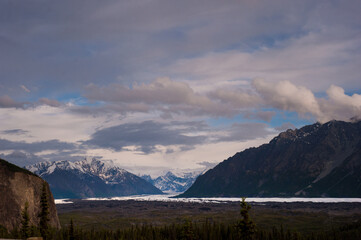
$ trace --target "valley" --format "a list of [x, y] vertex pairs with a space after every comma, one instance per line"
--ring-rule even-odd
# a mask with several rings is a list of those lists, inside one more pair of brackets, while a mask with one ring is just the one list
[[138, 0], [132, 1], [54, 1], [34, 0], [20, 1], [2, 0], [0, 7], [0, 239], [85, 240], [361, 240], [361, 0], [289, 1], [285, 0], [193, 1]]
[[[120, 201], [104, 201], [72, 200], [73, 204], [57, 204], [59, 218], [62, 226], [66, 227], [72, 218], [77, 227], [84, 229], [105, 229], [110, 230], [125, 229], [137, 226], [149, 225], [154, 226], [160, 226], [176, 224], [182, 224], [188, 219], [197, 224], [207, 223], [219, 223], [227, 225], [233, 225], [240, 217], [240, 207], [239, 202], [204, 203], [196, 202], [171, 202], [149, 201], [136, 201], [132, 200]], [[267, 203], [251, 203], [252, 207], [250, 211], [251, 217], [259, 228], [265, 230], [270, 230], [274, 227], [278, 227], [282, 226], [286, 230], [290, 230], [308, 234], [312, 232], [327, 231], [348, 224], [353, 223], [361, 219], [361, 203], [317, 203], [305, 202], [283, 203], [269, 202]]]

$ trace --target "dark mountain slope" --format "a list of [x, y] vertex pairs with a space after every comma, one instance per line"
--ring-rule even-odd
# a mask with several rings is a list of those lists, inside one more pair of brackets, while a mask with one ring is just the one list
[[288, 130], [280, 134], [268, 143], [256, 148], [251, 148], [238, 153], [197, 178], [195, 182], [181, 197], [191, 197], [232, 196], [236, 197], [245, 196], [262, 196], [266, 197], [287, 196], [300, 196], [317, 197], [321, 196], [340, 197], [361, 197], [361, 156], [360, 152], [361, 146], [361, 122], [352, 123], [337, 121], [332, 121], [322, 125], [318, 123], [294, 130]]

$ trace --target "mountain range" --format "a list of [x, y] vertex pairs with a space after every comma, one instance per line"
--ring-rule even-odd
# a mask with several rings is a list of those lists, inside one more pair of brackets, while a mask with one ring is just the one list
[[93, 158], [74, 162], [67, 161], [45, 162], [36, 163], [36, 164], [25, 167], [25, 168], [46, 180], [49, 184], [55, 198], [78, 198], [101, 197], [107, 197], [133, 195], [148, 194], [162, 194], [162, 192], [150, 183], [139, 177], [123, 169]]
[[142, 178], [153, 184], [156, 187], [162, 191], [168, 193], [180, 193], [185, 191], [193, 184], [196, 179], [202, 172], [203, 171], [199, 171], [175, 173], [168, 171], [166, 174], [153, 178], [149, 175], [143, 175]]
[[324, 124], [317, 123], [294, 130], [290, 129], [281, 133], [267, 144], [262, 145], [256, 148], [250, 148], [238, 153], [217, 165], [217, 166], [198, 177], [194, 184], [184, 193], [179, 196], [184, 197], [219, 197], [223, 196], [232, 197], [361, 197], [361, 121], [355, 122], [331, 121]]

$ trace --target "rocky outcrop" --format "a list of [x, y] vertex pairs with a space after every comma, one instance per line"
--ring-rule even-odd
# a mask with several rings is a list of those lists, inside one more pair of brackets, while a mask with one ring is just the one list
[[317, 123], [298, 129], [285, 131], [268, 143], [256, 148], [251, 148], [236, 154], [197, 178], [194, 184], [181, 196], [186, 197], [240, 196], [249, 197], [361, 197], [361, 122], [352, 122], [332, 121], [324, 124]]
[[43, 184], [46, 184], [49, 206], [49, 216], [50, 220], [49, 223], [51, 227], [60, 228], [60, 225], [53, 196], [47, 183], [42, 179], [36, 175], [26, 170], [9, 163], [7, 161], [0, 159], [0, 224], [9, 230], [21, 227], [21, 213], [25, 206], [26, 201], [29, 204], [28, 211], [30, 218], [30, 225], [39, 226], [40, 201]]

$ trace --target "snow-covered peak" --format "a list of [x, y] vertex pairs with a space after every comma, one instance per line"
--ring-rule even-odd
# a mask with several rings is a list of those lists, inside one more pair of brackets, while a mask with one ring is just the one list
[[167, 171], [165, 174], [153, 179], [148, 175], [145, 175], [141, 177], [149, 182], [150, 182], [155, 186], [164, 192], [172, 193], [176, 193], [183, 192], [189, 188], [193, 183], [198, 176], [204, 171], [202, 170], [195, 170], [188, 172], [189, 170], [188, 171], [183, 169], [175, 169], [177, 170]]
[[73, 162], [64, 160], [60, 161], [50, 162], [43, 162], [34, 164], [26, 167], [29, 171], [34, 172], [40, 176], [49, 175], [53, 173], [56, 169], [61, 170], [75, 171], [79, 173], [83, 173], [95, 175], [106, 181], [111, 183], [114, 182], [120, 182], [124, 180], [124, 175], [127, 174], [129, 175], [129, 172], [121, 168], [114, 166], [113, 162], [109, 161], [101, 161], [94, 158], [85, 158], [84, 160]]
[[41, 176], [46, 174], [50, 174], [54, 172], [56, 169], [67, 170], [74, 170], [76, 169], [82, 172], [83, 172], [82, 168], [81, 168], [74, 163], [69, 161], [63, 160], [62, 161], [48, 162], [42, 162], [27, 166], [25, 168], [32, 172], [33, 172]]
[[171, 176], [179, 178], [194, 178], [198, 176], [203, 173], [205, 169], [203, 168], [199, 169], [173, 169], [169, 171], [165, 174], [163, 176], [171, 177]]

